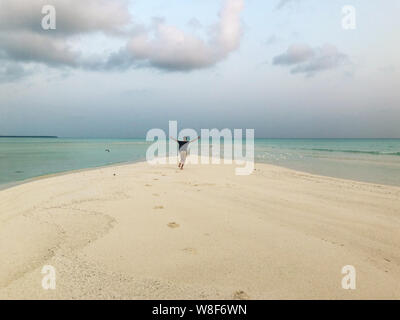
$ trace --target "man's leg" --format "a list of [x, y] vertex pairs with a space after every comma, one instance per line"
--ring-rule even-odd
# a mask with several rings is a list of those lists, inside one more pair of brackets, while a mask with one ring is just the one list
[[183, 151], [179, 154], [181, 155], [181, 159], [180, 164], [181, 162], [180, 169], [183, 170], [183, 168], [186, 158], [187, 153], [184, 151]]

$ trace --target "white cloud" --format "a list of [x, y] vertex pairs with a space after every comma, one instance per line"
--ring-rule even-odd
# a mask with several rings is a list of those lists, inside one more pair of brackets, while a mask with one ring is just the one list
[[304, 44], [293, 44], [288, 48], [286, 52], [282, 54], [275, 57], [274, 60], [274, 64], [288, 65], [297, 64], [308, 60], [312, 58], [315, 54], [314, 49], [309, 46], [310, 45]]
[[[105, 69], [113, 67], [126, 67], [143, 65], [170, 70], [189, 70], [208, 67], [224, 59], [239, 46], [241, 33], [240, 14], [243, 8], [243, 0], [226, 0], [220, 15], [220, 20], [212, 29], [206, 40], [186, 32], [166, 23], [161, 19], [147, 27], [136, 24], [132, 21], [128, 8], [129, 0], [46, 0], [45, 2], [37, 0], [0, 0], [0, 67], [0, 72], [5, 73], [7, 62], [19, 63], [22, 68], [29, 63], [39, 63], [52, 67], [65, 66], [75, 68], [98, 69]], [[112, 39], [116, 38], [125, 39], [126, 45], [120, 50], [107, 55], [92, 57], [88, 56], [83, 47], [76, 44], [81, 35], [89, 36], [101, 33]], [[41, 26], [42, 15], [41, 11], [43, 4], [55, 6], [57, 14], [57, 29], [49, 31], [43, 30]], [[75, 40], [75, 46], [70, 47]]]
[[241, 32], [240, 14], [243, 8], [243, 0], [227, 0], [220, 14], [220, 20], [218, 24], [213, 27], [206, 41], [201, 38], [185, 32], [171, 25], [169, 25], [162, 20], [158, 20], [149, 28], [143, 32], [139, 33], [132, 37], [125, 48], [111, 58], [109, 62], [109, 66], [117, 66], [121, 65], [125, 66], [130, 63], [141, 62], [151, 66], [168, 70], [189, 70], [208, 67], [224, 59], [233, 51], [239, 47]]
[[[29, 1], [21, 0], [0, 0], [0, 63], [2, 67], [0, 71], [4, 76], [8, 62], [19, 63], [19, 69], [25, 70], [26, 64], [33, 63], [40, 63], [52, 67], [66, 66], [71, 67], [79, 67], [81, 51], [77, 50], [72, 50], [69, 44], [71, 39], [79, 35], [100, 32], [111, 34], [116, 34], [131, 21], [127, 9], [127, 2], [123, 0], [87, 0], [83, 1], [67, 0], [49, 0], [43, 1], [33, 0]], [[56, 8], [56, 16], [57, 26], [56, 30], [47, 31], [42, 29], [41, 22], [43, 17], [42, 8], [43, 4], [52, 5]]]

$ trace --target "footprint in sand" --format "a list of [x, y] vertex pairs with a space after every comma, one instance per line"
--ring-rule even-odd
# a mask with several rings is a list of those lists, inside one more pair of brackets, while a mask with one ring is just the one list
[[186, 252], [187, 253], [193, 254], [197, 254], [197, 250], [194, 248], [189, 247], [187, 248], [182, 249], [182, 251]]
[[149, 184], [145, 184], [146, 187], [151, 187], [151, 185]]
[[157, 178], [152, 179], [155, 181], [160, 180]]
[[161, 205], [157, 206], [154, 206], [153, 210], [154, 209], [163, 209], [165, 208]]
[[235, 300], [248, 300], [250, 298], [244, 291], [240, 290], [234, 293], [233, 298]]
[[153, 193], [153, 197], [154, 196], [158, 197], [160, 195], [156, 193]]
[[168, 227], [173, 228], [178, 228], [179, 226], [180, 225], [174, 222], [170, 222], [169, 224], [168, 222]]

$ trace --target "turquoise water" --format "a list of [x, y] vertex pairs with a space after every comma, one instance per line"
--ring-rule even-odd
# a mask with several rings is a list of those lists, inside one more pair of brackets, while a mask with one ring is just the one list
[[146, 148], [151, 144], [142, 139], [68, 139], [60, 138], [56, 139], [36, 138], [0, 138], [0, 185], [8, 184], [43, 175], [56, 173], [85, 168], [91, 168], [113, 164], [145, 160]]
[[[400, 139], [255, 139], [255, 161], [269, 163], [317, 174], [383, 184], [400, 185]], [[0, 138], [0, 186], [5, 186], [12, 183], [43, 175], [56, 173], [79, 169], [96, 167], [119, 163], [140, 161], [144, 160], [149, 143], [142, 139], [68, 139], [62, 138], [56, 139], [34, 138]]]
[[316, 174], [361, 181], [382, 184], [396, 185], [400, 186], [400, 139], [258, 139], [255, 145], [255, 157], [256, 161], [270, 163]]

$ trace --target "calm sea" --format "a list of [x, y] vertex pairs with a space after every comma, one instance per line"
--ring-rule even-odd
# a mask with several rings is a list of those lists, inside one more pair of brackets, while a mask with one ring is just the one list
[[[255, 139], [255, 158], [257, 162], [269, 163], [316, 174], [355, 180], [400, 186], [400, 139]], [[147, 147], [151, 144], [142, 139], [72, 139], [60, 138], [56, 139], [38, 138], [0, 138], [0, 187], [6, 187], [14, 183], [38, 176], [86, 168], [91, 168], [113, 164], [145, 160]]]

